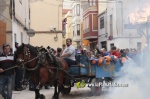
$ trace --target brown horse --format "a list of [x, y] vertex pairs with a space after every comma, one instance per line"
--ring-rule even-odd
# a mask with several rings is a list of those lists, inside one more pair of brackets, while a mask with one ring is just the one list
[[[25, 65], [23, 66], [27, 69], [26, 70], [31, 72], [30, 74], [31, 80], [35, 87], [35, 99], [45, 99], [45, 96], [39, 92], [40, 88], [40, 86], [42, 86], [46, 84], [50, 84], [54, 85], [54, 92], [53, 99], [59, 99], [59, 95], [60, 91], [62, 94], [67, 94], [69, 93], [71, 89], [70, 82], [68, 75], [66, 73], [68, 70], [68, 66], [66, 62], [61, 58], [57, 58], [45, 49], [39, 49], [28, 44], [22, 44], [21, 46], [17, 47], [17, 49], [15, 53], [15, 62], [19, 65]], [[57, 92], [57, 88], [58, 86], [58, 90]]]

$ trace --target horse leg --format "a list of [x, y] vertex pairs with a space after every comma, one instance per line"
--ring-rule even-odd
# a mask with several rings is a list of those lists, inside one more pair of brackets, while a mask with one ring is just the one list
[[[64, 78], [63, 76], [59, 76], [59, 80], [58, 84], [59, 82], [58, 88], [57, 99], [59, 99], [59, 95], [63, 88]], [[63, 73], [60, 73], [60, 75], [63, 75]]]
[[35, 89], [35, 99], [40, 99], [40, 96], [39, 89]]
[[57, 96], [57, 89], [58, 85], [57, 82], [58, 84], [57, 80], [57, 78], [54, 83], [54, 88], [55, 86], [54, 90], [54, 94], [52, 99], [58, 99]]
[[40, 90], [38, 86], [35, 88], [35, 99], [45, 99], [45, 97], [42, 93], [41, 95], [39, 91], [40, 91]]
[[59, 99], [59, 95], [62, 90], [63, 86], [62, 88], [62, 85], [58, 86], [58, 88], [57, 99]]

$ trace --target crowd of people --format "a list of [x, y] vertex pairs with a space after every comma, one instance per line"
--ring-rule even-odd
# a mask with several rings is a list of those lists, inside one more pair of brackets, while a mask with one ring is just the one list
[[[67, 40], [66, 38], [66, 45], [63, 45], [62, 48], [57, 48], [57, 50], [51, 49], [53, 53], [54, 56], [63, 58], [67, 63], [69, 65], [67, 66], [76, 65], [78, 61], [76, 56], [79, 54], [85, 55], [89, 58], [93, 57], [97, 58], [106, 56], [110, 55], [109, 56], [113, 55], [117, 57], [118, 58], [124, 57], [133, 59], [135, 61], [140, 64], [141, 62], [139, 61], [142, 55], [142, 53], [140, 50], [132, 49], [127, 49], [129, 48], [124, 49], [120, 49], [113, 46], [110, 51], [108, 51], [104, 48], [99, 49], [97, 45], [96, 48], [94, 51], [87, 50], [86, 48], [82, 48], [81, 46], [76, 49], [72, 44], [72, 39], [68, 38]], [[14, 57], [12, 51], [12, 50], [9, 44], [4, 44], [2, 50], [3, 48], [3, 52], [0, 55], [0, 93], [4, 98], [5, 99], [12, 99], [12, 89], [14, 76], [15, 74], [15, 83], [14, 90], [19, 91], [23, 90], [22, 83], [23, 82], [21, 82], [24, 75], [24, 70], [18, 68], [12, 69], [5, 71], [6, 69], [11, 67], [11, 66], [15, 65], [14, 62]], [[34, 86], [33, 86], [32, 82], [30, 82], [30, 86], [29, 88], [30, 90], [34, 90]], [[78, 63], [80, 65], [84, 65], [79, 63]], [[7, 93], [4, 92], [7, 91]], [[46, 87], [48, 86], [44, 86]], [[49, 88], [45, 88], [47, 89]], [[17, 44], [16, 45], [17, 47]]]

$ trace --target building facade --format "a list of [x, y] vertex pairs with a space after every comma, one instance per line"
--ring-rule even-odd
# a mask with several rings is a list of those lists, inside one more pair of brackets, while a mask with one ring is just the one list
[[44, 0], [40, 1], [35, 1], [31, 2], [31, 29], [32, 27], [35, 31], [35, 36], [31, 37], [30, 42], [32, 45], [37, 46], [42, 46], [46, 47], [49, 46], [55, 49], [59, 48], [57, 47], [62, 47], [62, 2], [59, 0]]
[[81, 30], [81, 23], [83, 19], [82, 15], [83, 13], [83, 11], [81, 7], [81, 3], [80, 0], [77, 0], [73, 2], [72, 5], [72, 15], [73, 17], [72, 22], [73, 32], [72, 30], [73, 36], [73, 41], [76, 42], [76, 46], [80, 46], [82, 41], [81, 40], [81, 35], [82, 37]]
[[105, 49], [110, 50], [112, 46], [115, 46], [120, 49], [131, 48], [136, 48], [141, 49], [141, 37], [139, 33], [138, 34], [137, 29], [132, 29], [128, 27], [127, 29], [126, 25], [130, 25], [130, 23], [128, 17], [131, 12], [135, 9], [133, 6], [133, 5], [139, 1], [135, 0], [131, 0], [133, 1], [128, 0], [124, 0], [110, 1], [109, 2], [105, 0], [106, 4], [106, 5], [105, 9], [102, 5], [99, 5], [99, 11], [101, 7], [103, 10], [98, 12], [100, 12], [102, 13], [99, 13], [99, 17], [98, 22], [99, 26], [99, 41], [98, 39], [99, 47], [102, 48], [107, 48]]
[[107, 20], [107, 16], [106, 18], [107, 12], [106, 8], [107, 10], [106, 6], [107, 0], [103, 0], [100, 2], [99, 0], [98, 5], [98, 44], [99, 48], [103, 48], [107, 49], [107, 44], [106, 44], [108, 39], [107, 38], [107, 31], [106, 33], [107, 29], [107, 25], [106, 27]]
[[9, 0], [11, 1], [7, 0], [4, 0], [0, 1], [0, 6], [1, 4], [0, 11], [0, 29], [2, 30], [0, 34], [0, 45], [1, 47], [3, 43], [9, 43], [12, 48], [14, 52], [15, 50], [15, 42], [18, 42], [20, 44], [24, 43], [28, 44], [29, 42], [29, 36], [27, 34], [27, 30], [30, 29], [30, 7], [29, 0]]
[[82, 1], [83, 15], [83, 28], [84, 32], [83, 37], [85, 40], [89, 40], [90, 42], [90, 48], [91, 50], [95, 49], [96, 46], [98, 42], [98, 0], [89, 0], [87, 1]]

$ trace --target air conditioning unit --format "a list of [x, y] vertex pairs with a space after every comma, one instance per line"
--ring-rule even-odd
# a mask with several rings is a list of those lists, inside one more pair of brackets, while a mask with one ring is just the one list
[[50, 31], [56, 31], [56, 27], [54, 26], [50, 26]]

